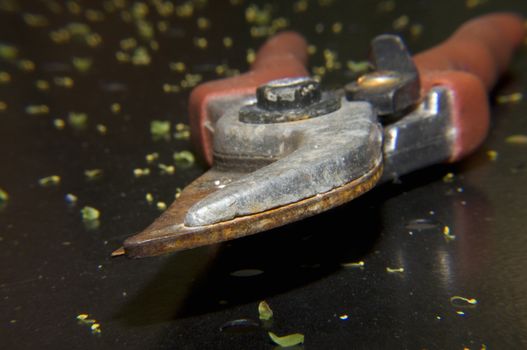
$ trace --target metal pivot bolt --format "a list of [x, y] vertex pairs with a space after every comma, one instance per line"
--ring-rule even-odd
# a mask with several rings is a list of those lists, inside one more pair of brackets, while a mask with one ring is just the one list
[[365, 74], [355, 81], [345, 86], [347, 100], [350, 100], [370, 102], [381, 116], [386, 115], [394, 115], [399, 113], [418, 103], [420, 99], [420, 83], [417, 69], [401, 38], [394, 35], [382, 35], [377, 37], [372, 41], [371, 48], [371, 59], [375, 68], [374, 72]]
[[318, 82], [309, 77], [302, 77], [298, 78], [289, 78], [272, 81], [257, 88], [256, 94], [257, 102], [241, 108], [239, 114], [240, 121], [259, 124], [266, 123], [276, 123], [296, 121], [316, 117], [336, 111], [340, 108], [340, 101], [337, 96], [331, 93], [323, 93]]

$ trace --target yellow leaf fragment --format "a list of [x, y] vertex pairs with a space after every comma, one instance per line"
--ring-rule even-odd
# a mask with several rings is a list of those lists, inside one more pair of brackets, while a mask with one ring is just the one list
[[63, 76], [61, 77], [55, 77], [53, 80], [55, 84], [55, 85], [66, 88], [72, 88], [74, 85], [74, 81], [71, 77], [67, 76]]
[[98, 220], [100, 216], [100, 212], [96, 208], [88, 206], [86, 206], [81, 209], [81, 215], [83, 220], [86, 221], [93, 221]]
[[85, 320], [90, 316], [87, 314], [80, 314], [76, 316], [76, 319], [79, 320]]
[[195, 163], [195, 157], [192, 152], [191, 152], [187, 150], [183, 150], [185, 151], [175, 152], [173, 155], [174, 161], [175, 161], [177, 165], [184, 166], [189, 166]]
[[112, 103], [112, 105], [110, 107], [112, 113], [115, 114], [119, 114], [117, 113], [121, 112], [121, 105], [118, 103]]
[[65, 199], [68, 204], [73, 205], [78, 201], [78, 197], [71, 193], [69, 193], [65, 195]]
[[155, 152], [148, 154], [145, 157], [147, 163], [152, 163], [159, 158], [159, 153]]
[[186, 68], [186, 67], [185, 63], [181, 62], [170, 62], [169, 64], [169, 68], [174, 71], [180, 73], [181, 73], [185, 72]]
[[2, 71], [0, 71], [0, 84], [6, 84], [10, 82], [11, 80], [11, 76], [8, 72]]
[[509, 136], [505, 139], [506, 143], [520, 145], [527, 145], [527, 135], [515, 134], [517, 135], [511, 135]]
[[477, 305], [478, 301], [474, 298], [467, 298], [460, 296], [452, 296], [450, 299], [451, 304], [456, 307], [468, 307]]
[[45, 80], [38, 80], [36, 81], [35, 82], [35, 86], [37, 89], [42, 91], [49, 90], [50, 86], [49, 82]]
[[443, 182], [448, 183], [453, 182], [454, 180], [455, 175], [452, 173], [447, 173], [443, 178]]
[[171, 175], [175, 173], [175, 166], [171, 165], [168, 165], [160, 163], [161, 164], [158, 164], [159, 169], [161, 170], [161, 174], [166, 174]]
[[97, 123], [96, 128], [99, 134], [103, 135], [107, 134], [107, 130], [108, 131], [106, 126], [102, 124], [98, 124]]
[[494, 150], [488, 150], [486, 153], [489, 160], [493, 161], [497, 160], [498, 156], [498, 152]]
[[60, 184], [61, 179], [60, 176], [56, 175], [52, 175], [47, 177], [41, 178], [38, 181], [39, 185], [40, 185], [44, 187], [55, 186], [59, 184]]
[[86, 128], [88, 117], [86, 113], [74, 112], [70, 112], [68, 115], [68, 122], [71, 127], [78, 130]]
[[522, 100], [523, 96], [523, 94], [519, 92], [510, 94], [506, 95], [503, 95], [497, 96], [496, 101], [499, 104], [503, 104], [516, 103]]
[[137, 168], [133, 170], [133, 172], [135, 177], [141, 177], [145, 176], [150, 175], [150, 169], [148, 168]]
[[48, 114], [49, 112], [50, 111], [48, 106], [46, 105], [27, 105], [25, 109], [26, 113], [32, 115], [39, 115]]
[[156, 203], [156, 206], [158, 210], [162, 211], [166, 210], [167, 206], [165, 202], [160, 201]]
[[451, 230], [450, 230], [449, 226], [444, 226], [443, 229], [443, 234], [447, 242], [453, 240], [455, 240], [456, 236], [451, 234]]
[[87, 180], [93, 180], [99, 178], [103, 175], [103, 170], [101, 169], [88, 169], [84, 171], [84, 174]]
[[0, 112], [3, 111], [5, 111], [6, 110], [8, 106], [6, 102], [2, 101], [0, 101]]
[[261, 301], [258, 306], [259, 318], [262, 320], [270, 320], [273, 316], [273, 312], [272, 310], [266, 301]]
[[9, 198], [9, 196], [7, 192], [1, 188], [0, 189], [0, 204], [7, 202]]
[[44, 27], [48, 25], [49, 23], [48, 19], [44, 16], [39, 14], [24, 13], [22, 16], [24, 21], [28, 26], [33, 27]]
[[359, 267], [363, 267], [365, 266], [365, 262], [363, 261], [357, 261], [359, 262], [342, 263], [341, 266], [346, 267], [354, 268]]
[[72, 63], [76, 70], [80, 72], [86, 72], [90, 69], [92, 64], [92, 60], [91, 58], [81, 57], [73, 57], [72, 59]]
[[152, 204], [154, 200], [154, 198], [152, 194], [151, 193], [147, 193], [145, 196], [146, 201], [150, 204]]
[[403, 267], [397, 268], [386, 267], [386, 271], [389, 273], [403, 273], [405, 271]]
[[66, 124], [64, 120], [60, 118], [57, 118], [53, 120], [53, 124], [56, 129], [60, 130], [64, 129]]
[[278, 336], [272, 332], [268, 332], [268, 334], [272, 341], [281, 347], [288, 347], [293, 346], [304, 343], [304, 335], [299, 333], [296, 333], [288, 335], [282, 336], [283, 337]]

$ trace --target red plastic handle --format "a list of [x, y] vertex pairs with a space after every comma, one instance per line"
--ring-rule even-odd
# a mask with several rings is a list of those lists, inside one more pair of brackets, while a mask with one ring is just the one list
[[[466, 23], [447, 40], [431, 49], [415, 56], [414, 59], [420, 72], [423, 95], [433, 86], [441, 85], [450, 88], [454, 102], [452, 120], [455, 128], [454, 145], [450, 161], [456, 161], [476, 149], [484, 139], [488, 131], [490, 114], [487, 93], [507, 66], [514, 51], [521, 43], [525, 35], [523, 19], [516, 14], [502, 13], [479, 17]], [[268, 40], [259, 51], [250, 71], [237, 77], [214, 81], [200, 85], [191, 93], [189, 107], [193, 141], [208, 164], [212, 164], [212, 134], [205, 126], [210, 119], [208, 105], [215, 100], [226, 99], [254, 93], [257, 87], [271, 80], [288, 77], [295, 77], [309, 75], [305, 67], [307, 60], [307, 44], [301, 36], [293, 32], [283, 32]]]
[[415, 56], [414, 60], [420, 72], [423, 91], [427, 91], [433, 86], [441, 85], [448, 87], [451, 91], [453, 99], [453, 112], [452, 119], [455, 129], [454, 146], [450, 161], [456, 161], [476, 149], [483, 141], [488, 131], [490, 114], [487, 94], [508, 65], [514, 51], [522, 42], [525, 35], [525, 29], [523, 20], [519, 15], [508, 13], [499, 13], [479, 17], [464, 24], [449, 38], [439, 45]]
[[192, 91], [189, 104], [190, 122], [194, 144], [208, 165], [212, 165], [212, 134], [205, 126], [210, 119], [208, 105], [215, 100], [227, 99], [255, 93], [257, 87], [272, 80], [283, 78], [305, 76], [310, 75], [306, 69], [307, 59], [307, 44], [304, 38], [295, 32], [283, 32], [268, 40], [259, 50], [249, 72], [235, 77], [209, 82], [198, 86]]

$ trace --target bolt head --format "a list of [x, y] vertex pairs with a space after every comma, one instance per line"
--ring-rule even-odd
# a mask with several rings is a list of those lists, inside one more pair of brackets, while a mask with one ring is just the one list
[[317, 81], [308, 77], [301, 77], [299, 78], [289, 78], [271, 81], [265, 85], [259, 87], [256, 92], [257, 102], [257, 107], [268, 110], [287, 110], [307, 107], [316, 102], [320, 101], [322, 95], [320, 85]]

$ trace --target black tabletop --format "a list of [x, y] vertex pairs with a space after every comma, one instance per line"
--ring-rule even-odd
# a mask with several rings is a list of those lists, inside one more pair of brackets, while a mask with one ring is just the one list
[[[207, 169], [197, 161], [187, 168], [174, 163], [174, 153], [192, 149], [186, 133], [188, 95], [193, 84], [245, 71], [254, 52], [270, 33], [288, 28], [301, 32], [311, 44], [310, 69], [328, 89], [341, 86], [352, 78], [353, 62], [365, 61], [370, 38], [385, 32], [400, 34], [414, 53], [440, 42], [465, 20], [490, 11], [509, 10], [527, 13], [527, 3], [520, 1], [376, 1], [310, 0], [266, 2], [241, 0], [221, 1], [58, 1], [29, 1], [0, 0], [0, 233], [0, 348], [8, 349], [273, 349], [268, 331], [281, 335], [304, 333], [306, 349], [519, 349], [527, 346], [527, 210], [527, 144], [526, 100], [521, 98], [527, 82], [527, 52], [523, 47], [493, 94], [492, 129], [484, 145], [475, 154], [452, 166], [440, 165], [403, 177], [397, 183], [385, 184], [348, 204], [310, 219], [239, 240], [160, 257], [135, 260], [109, 257], [125, 238], [145, 228], [184, 186]], [[258, 303], [267, 300], [275, 315], [270, 321], [259, 321]], [[81, 210], [86, 215], [100, 214], [99, 220], [83, 220]], [[164, 121], [170, 121], [171, 132], [163, 132]]]

